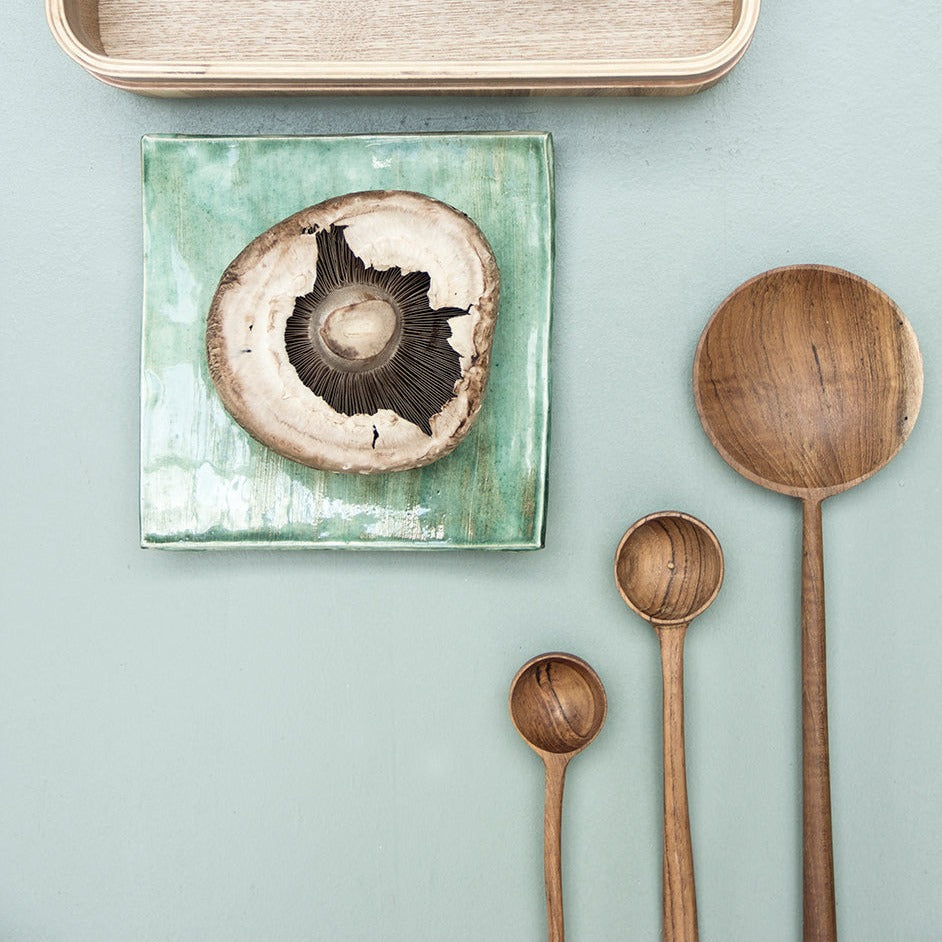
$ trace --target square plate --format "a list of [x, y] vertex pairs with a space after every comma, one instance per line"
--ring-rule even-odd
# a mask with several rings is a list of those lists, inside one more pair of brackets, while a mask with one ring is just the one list
[[[223, 137], [147, 136], [142, 141], [145, 262], [141, 402], [141, 543], [150, 548], [311, 548], [538, 549], [543, 545], [548, 440], [549, 354], [554, 227], [552, 137], [541, 132], [328, 137]], [[316, 471], [283, 458], [252, 439], [224, 410], [208, 372], [205, 351], [205, 318], [222, 272], [247, 243], [286, 216], [333, 196], [372, 188], [414, 190], [446, 202], [473, 218], [489, 240], [501, 270], [501, 292], [489, 385], [477, 422], [455, 452], [424, 468], [367, 476]]]

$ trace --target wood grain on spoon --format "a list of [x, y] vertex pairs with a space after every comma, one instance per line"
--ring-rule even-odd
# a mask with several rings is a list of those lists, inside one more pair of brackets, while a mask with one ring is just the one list
[[829, 776], [822, 515], [822, 501], [867, 479], [894, 457], [909, 436], [920, 406], [923, 386], [922, 361], [914, 332], [894, 302], [869, 282], [846, 271], [825, 266], [801, 265], [771, 270], [742, 285], [724, 301], [705, 328], [695, 356], [693, 382], [696, 406], [706, 433], [725, 460], [743, 476], [768, 489], [799, 498], [803, 501], [802, 609], [803, 847], [804, 869], [804, 937], [807, 942], [832, 942], [837, 939]]
[[660, 644], [663, 690], [664, 835], [663, 840], [663, 942], [698, 942], [698, 926], [692, 843], [689, 820], [685, 758], [683, 668], [684, 637], [690, 622], [713, 602], [721, 587], [724, 570], [723, 554], [718, 539], [704, 523], [689, 515], [675, 510], [650, 514], [635, 522], [624, 534], [615, 553], [615, 581], [623, 600], [655, 629]]
[[706, 432], [719, 452], [740, 474], [769, 489], [801, 498], [822, 499], [850, 488], [883, 467], [902, 447], [916, 419], [922, 395], [922, 364], [914, 332], [893, 301], [867, 281], [851, 273], [823, 266], [795, 266], [768, 272], [739, 287], [720, 307], [702, 334], [694, 365], [694, 398]]
[[570, 760], [592, 742], [601, 730], [607, 711], [607, 701], [603, 685], [595, 671], [583, 660], [573, 655], [557, 652], [536, 656], [522, 666], [512, 681], [509, 704], [512, 721], [522, 737], [543, 760], [545, 768], [544, 861], [548, 938], [549, 942], [564, 942], [564, 921], [561, 862], [562, 802], [566, 769]]

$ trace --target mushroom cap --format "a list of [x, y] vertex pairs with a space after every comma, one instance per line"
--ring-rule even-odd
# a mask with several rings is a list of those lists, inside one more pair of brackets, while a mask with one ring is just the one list
[[[288, 459], [322, 470], [367, 473], [401, 470], [427, 464], [451, 452], [467, 434], [477, 415], [487, 383], [499, 292], [499, 272], [492, 250], [477, 225], [463, 213], [435, 199], [408, 191], [369, 191], [336, 197], [291, 215], [254, 239], [223, 273], [209, 311], [206, 336], [209, 370], [226, 410], [254, 438]], [[389, 363], [402, 353], [432, 368], [432, 358], [453, 360], [454, 375], [438, 381], [447, 388], [429, 415], [402, 417], [395, 403], [420, 395], [413, 389], [399, 390], [371, 412], [357, 411], [344, 399], [316, 393], [293, 362], [286, 342], [302, 313], [311, 322], [301, 328], [334, 381], [357, 383], [364, 379], [374, 387], [405, 381], [390, 374]], [[427, 317], [418, 319], [419, 329], [405, 330], [395, 287], [407, 278], [414, 289], [417, 279], [409, 273], [427, 273]], [[353, 259], [360, 276], [343, 285], [336, 277], [336, 259], [326, 257], [324, 234], [330, 232], [342, 255]], [[317, 304], [310, 301], [317, 279], [329, 276], [318, 268], [319, 250], [331, 269], [329, 297]], [[423, 337], [436, 316], [435, 337]], [[363, 281], [382, 283], [379, 290]]]

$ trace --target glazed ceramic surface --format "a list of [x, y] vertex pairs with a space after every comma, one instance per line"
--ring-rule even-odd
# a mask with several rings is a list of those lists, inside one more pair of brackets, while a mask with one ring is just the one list
[[[141, 455], [141, 534], [145, 547], [301, 547], [535, 549], [543, 545], [549, 397], [549, 341], [553, 252], [553, 189], [552, 144], [548, 134], [495, 134], [250, 138], [147, 136], [143, 142], [145, 274], [142, 356]], [[501, 273], [502, 289], [488, 390], [476, 425], [454, 453], [424, 468], [371, 476], [319, 472], [280, 457], [248, 436], [223, 409], [209, 376], [205, 356], [205, 318], [221, 273], [246, 244], [281, 218], [329, 197], [361, 189], [410, 189], [446, 202], [473, 218], [492, 244]]]

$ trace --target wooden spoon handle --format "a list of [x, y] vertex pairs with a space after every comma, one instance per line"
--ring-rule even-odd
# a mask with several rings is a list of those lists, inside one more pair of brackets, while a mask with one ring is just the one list
[[689, 822], [685, 764], [683, 691], [683, 648], [686, 625], [657, 628], [661, 649], [663, 685], [664, 812], [663, 911], [663, 942], [697, 942], [698, 934], [692, 846]]
[[803, 834], [804, 942], [837, 942], [829, 773], [823, 550], [821, 500], [804, 499], [803, 504], [802, 602], [802, 719], [803, 741]]
[[569, 756], [546, 754], [545, 759], [546, 783], [544, 825], [544, 867], [548, 936], [548, 942], [564, 942], [564, 926], [561, 865], [561, 842], [562, 804], [565, 774]]

